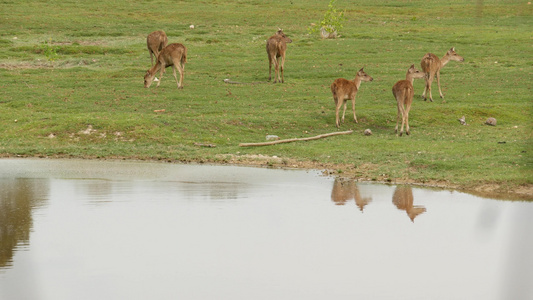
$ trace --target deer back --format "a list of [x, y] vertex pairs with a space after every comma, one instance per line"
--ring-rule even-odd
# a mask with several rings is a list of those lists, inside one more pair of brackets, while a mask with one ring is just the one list
[[167, 46], [168, 41], [168, 37], [164, 31], [155, 31], [151, 33], [150, 33], [147, 38], [147, 47], [154, 52], [158, 52], [162, 50], [165, 46]]
[[392, 91], [396, 99], [406, 103], [413, 99], [414, 93], [414, 88], [412, 83], [408, 80], [400, 80], [393, 86]]
[[158, 64], [163, 64], [166, 66], [170, 66], [174, 64], [174, 60], [182, 61], [182, 58], [186, 57], [186, 49], [184, 45], [179, 43], [173, 43], [163, 48], [158, 58]]
[[284, 56], [287, 48], [287, 43], [292, 43], [292, 40], [285, 35], [282, 30], [278, 30], [278, 32], [267, 40], [267, 52], [272, 55], [276, 55], [278, 57], [280, 56]]
[[[354, 81], [345, 79], [343, 78], [338, 78], [332, 83], [331, 88], [332, 92], [335, 96], [340, 95], [350, 96], [356, 93], [357, 91], [357, 87]], [[344, 99], [339, 99], [342, 100]]]
[[441, 65], [440, 59], [434, 54], [432, 53], [428, 53], [422, 58], [421, 62], [421, 66], [422, 70], [426, 73], [434, 73], [440, 69]]

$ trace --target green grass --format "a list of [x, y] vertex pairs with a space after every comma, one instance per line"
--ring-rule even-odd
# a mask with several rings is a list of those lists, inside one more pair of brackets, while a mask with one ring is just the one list
[[[533, 185], [531, 84], [533, 69], [533, 45], [531, 37], [533, 6], [524, 1], [477, 1], [338, 1], [339, 8], [346, 11], [346, 22], [339, 38], [331, 41], [308, 35], [308, 27], [322, 17], [329, 1], [292, 0], [288, 1], [221, 0], [207, 1], [1, 1], [2, 33], [0, 37], [0, 156], [109, 157], [179, 161], [228, 162], [229, 153], [235, 157], [256, 154], [280, 157], [295, 162], [307, 161], [364, 179], [426, 183], [437, 182], [464, 189], [495, 183], [503, 191]], [[423, 54], [431, 51], [441, 57], [452, 46], [466, 59], [463, 63], [451, 62], [441, 71], [441, 81], [446, 103], [440, 102], [436, 82], [433, 89], [434, 103], [422, 101], [423, 80], [415, 81], [416, 94], [410, 116], [411, 136], [395, 136], [396, 104], [391, 92], [392, 85], [403, 78], [411, 63], [418, 67]], [[354, 130], [353, 134], [307, 142], [248, 148], [238, 147], [241, 142], [262, 142], [269, 133], [285, 138], [306, 137], [336, 131], [333, 100], [328, 86], [337, 78], [353, 78], [360, 67], [375, 79], [370, 83], [363, 83], [357, 97], [356, 109], [359, 125], [349, 118], [338, 130]], [[184, 89], [179, 91], [169, 68], [159, 88], [143, 89], [143, 76], [151, 64], [145, 41], [149, 32], [163, 29], [171, 42], [182, 42], [188, 49]], [[265, 41], [280, 26], [294, 42], [288, 46], [284, 84], [268, 83]], [[223, 82], [225, 78], [241, 82], [263, 82], [255, 85], [230, 85]], [[488, 116], [498, 118], [497, 127], [483, 125]], [[213, 143], [217, 148], [196, 147], [193, 143]], [[89, 135], [81, 133], [89, 124], [96, 131]], [[457, 119], [465, 116], [469, 126], [461, 126]], [[374, 132], [369, 138], [361, 134], [367, 127]]]

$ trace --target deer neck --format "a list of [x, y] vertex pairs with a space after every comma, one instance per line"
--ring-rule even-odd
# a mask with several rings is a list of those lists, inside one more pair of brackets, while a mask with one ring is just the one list
[[414, 77], [412, 76], [408, 73], [406, 76], [406, 81], [410, 82], [412, 86], [414, 83]]
[[445, 66], [450, 60], [450, 57], [447, 52], [442, 59], [440, 61], [440, 66], [441, 68]]
[[357, 90], [359, 90], [361, 83], [361, 78], [357, 75], [353, 81], [355, 85]]
[[152, 75], [152, 76], [157, 72], [158, 72], [161, 66], [161, 65], [158, 61], [149, 71], [150, 75]]

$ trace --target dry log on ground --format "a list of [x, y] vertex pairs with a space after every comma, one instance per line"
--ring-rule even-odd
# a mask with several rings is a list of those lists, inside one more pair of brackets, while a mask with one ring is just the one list
[[350, 134], [354, 131], [350, 130], [349, 131], [337, 132], [329, 133], [307, 138], [298, 138], [279, 140], [269, 142], [255, 143], [242, 143], [238, 145], [241, 147], [262, 146], [264, 146], [276, 144], [293, 142], [298, 141], [306, 141], [319, 139], [332, 136]]

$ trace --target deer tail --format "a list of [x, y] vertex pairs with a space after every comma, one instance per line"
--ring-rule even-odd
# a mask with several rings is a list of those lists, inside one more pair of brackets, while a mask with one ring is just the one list
[[333, 82], [330, 87], [332, 92], [335, 103], [337, 104], [337, 86], [336, 82]]
[[185, 64], [187, 61], [187, 50], [185, 47], [185, 49], [182, 56], [181, 61], [182, 64]]

